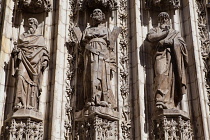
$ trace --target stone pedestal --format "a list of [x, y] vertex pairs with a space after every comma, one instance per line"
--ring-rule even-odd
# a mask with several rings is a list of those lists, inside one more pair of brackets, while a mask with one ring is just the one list
[[153, 118], [153, 129], [152, 131], [153, 139], [158, 140], [192, 140], [192, 130], [191, 126], [190, 119], [187, 113], [181, 110], [171, 109], [165, 109], [161, 110], [157, 110], [155, 113], [155, 115]]
[[114, 140], [118, 139], [118, 127], [119, 113], [109, 108], [103, 107], [96, 107], [92, 106], [94, 107], [89, 107], [89, 109], [83, 110], [75, 113], [75, 139], [80, 140]]
[[43, 140], [44, 129], [43, 128], [42, 114], [31, 110], [24, 109], [20, 109], [15, 112], [8, 115], [6, 122], [6, 127], [7, 125], [6, 132], [7, 138], [4, 139], [13, 140], [23, 140], [21, 139], [28, 140]]

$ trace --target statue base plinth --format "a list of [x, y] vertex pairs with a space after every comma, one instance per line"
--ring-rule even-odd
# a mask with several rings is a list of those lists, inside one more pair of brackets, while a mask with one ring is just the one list
[[181, 110], [175, 109], [161, 109], [156, 111], [154, 116], [152, 120], [153, 120], [152, 137], [156, 140], [166, 140], [173, 139], [188, 140], [192, 140], [192, 130], [189, 116], [187, 112]]
[[33, 111], [34, 110], [20, 109], [16, 111], [12, 113], [11, 113], [7, 116], [6, 125], [6, 132], [7, 138], [4, 139], [10, 140], [23, 139], [28, 140], [35, 139], [39, 140], [43, 140], [44, 129], [43, 126], [43, 118], [41, 113]]
[[115, 111], [112, 109], [104, 107], [98, 107], [92, 106], [87, 109], [83, 109], [82, 111], [76, 112], [75, 113], [75, 126], [76, 124], [75, 131], [76, 133], [75, 138], [78, 140], [89, 140], [87, 139], [96, 140], [100, 139], [107, 140], [114, 140], [118, 139], [118, 129], [119, 113], [116, 111]]

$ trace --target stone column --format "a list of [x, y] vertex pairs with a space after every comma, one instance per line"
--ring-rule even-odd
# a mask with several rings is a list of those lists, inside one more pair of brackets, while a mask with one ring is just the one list
[[192, 140], [193, 133], [192, 131], [190, 119], [187, 113], [181, 110], [173, 109], [164, 109], [162, 110], [157, 110], [155, 114], [156, 114], [153, 118], [153, 129], [152, 131], [153, 139], [158, 140], [174, 140], [172, 139], [181, 140]]
[[76, 124], [75, 131], [75, 139], [78, 140], [102, 140], [100, 139], [107, 140], [117, 140], [118, 138], [118, 129], [119, 113], [109, 108], [104, 107], [100, 107], [92, 106], [94, 107], [89, 107], [89, 109], [80, 111], [75, 113], [75, 126]]

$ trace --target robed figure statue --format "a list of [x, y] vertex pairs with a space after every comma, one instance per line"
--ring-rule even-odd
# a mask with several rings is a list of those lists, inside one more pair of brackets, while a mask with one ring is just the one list
[[188, 55], [186, 45], [184, 41], [179, 32], [173, 29], [171, 29], [170, 24], [170, 19], [168, 13], [164, 12], [161, 12], [158, 16], [158, 27], [154, 28], [150, 30], [147, 36], [147, 40], [152, 43], [152, 48], [154, 51], [154, 76], [155, 74], [154, 83], [154, 87], [156, 106], [157, 108], [161, 108], [166, 109], [176, 108], [182, 99], [183, 94], [186, 94], [187, 90], [186, 83], [186, 75], [185, 71], [188, 63]]
[[85, 107], [94, 106], [98, 106], [114, 108], [116, 107], [116, 99], [111, 88], [111, 83], [110, 79], [112, 70], [114, 70], [115, 64], [114, 44], [121, 30], [121, 29], [116, 26], [112, 32], [106, 27], [104, 22], [105, 18], [105, 14], [99, 9], [95, 9], [90, 16], [92, 20], [91, 26], [86, 28], [80, 36], [75, 27], [75, 32], [78, 38], [81, 36], [81, 40], [80, 45], [83, 50], [83, 60], [84, 64], [83, 79], [83, 92], [85, 103]]
[[44, 37], [36, 32], [37, 31], [38, 23], [37, 19], [33, 18], [29, 18], [28, 21], [29, 27], [28, 31], [27, 31], [20, 35], [18, 42], [16, 43], [14, 48], [12, 52], [13, 60], [13, 76], [15, 76], [16, 80], [14, 107], [14, 110], [21, 109], [28, 109], [36, 111], [38, 110], [39, 101], [39, 97], [41, 92], [41, 86], [43, 74], [44, 70], [46, 69], [48, 65], [49, 57], [48, 52], [45, 46], [45, 42]]

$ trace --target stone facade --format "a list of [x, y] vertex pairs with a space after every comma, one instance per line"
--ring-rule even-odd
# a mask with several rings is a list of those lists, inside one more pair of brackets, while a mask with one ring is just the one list
[[0, 140], [19, 140], [23, 139], [30, 140], [55, 140], [59, 139], [66, 140], [166, 140], [174, 139], [181, 140], [210, 140], [210, 84], [209, 80], [210, 66], [210, 56], [209, 25], [210, 21], [209, 4], [206, 0], [86, 0], [0, 0], [0, 112]]

